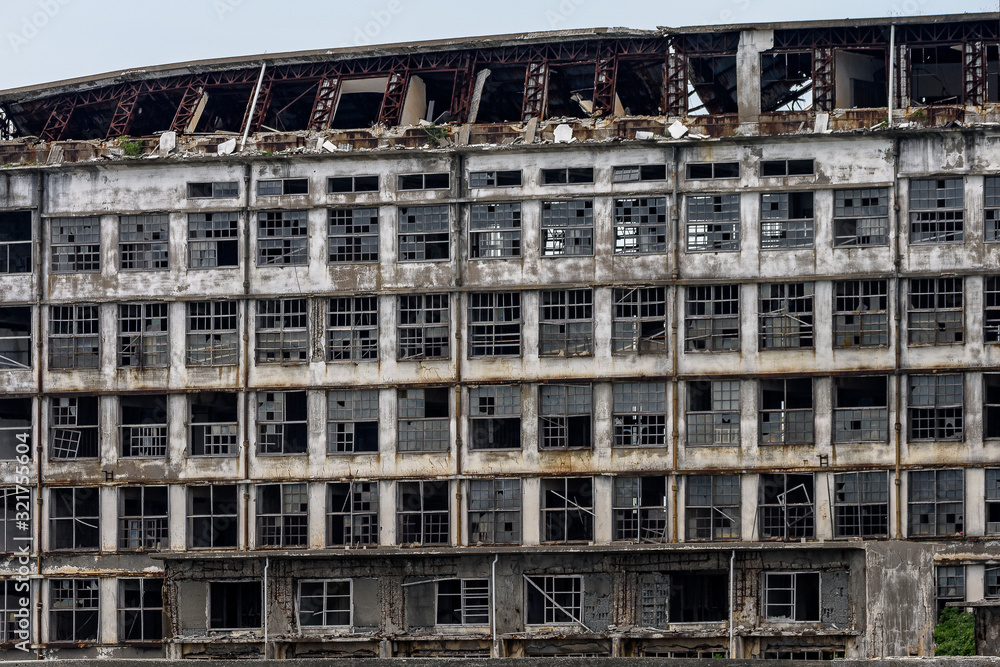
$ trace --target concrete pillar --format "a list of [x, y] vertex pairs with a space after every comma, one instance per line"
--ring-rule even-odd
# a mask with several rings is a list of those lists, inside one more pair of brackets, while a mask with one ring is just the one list
[[772, 48], [774, 35], [773, 30], [743, 30], [741, 34], [737, 54], [738, 88], [737, 92], [738, 102], [738, 116], [742, 133], [756, 133], [755, 127], [748, 132], [743, 129], [746, 124], [757, 123], [760, 112], [760, 85], [761, 75], [760, 52]]

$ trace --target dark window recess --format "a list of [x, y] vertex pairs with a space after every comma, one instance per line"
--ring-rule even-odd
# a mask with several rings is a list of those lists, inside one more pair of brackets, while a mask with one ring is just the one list
[[100, 503], [98, 487], [59, 487], [50, 490], [50, 549], [57, 550], [97, 551], [100, 547]]
[[835, 400], [834, 415], [834, 442], [886, 442], [888, 437], [888, 419], [887, 378], [884, 376], [834, 377]]
[[493, 171], [470, 172], [468, 186], [470, 188], [497, 187], [516, 187], [522, 185], [522, 174], [520, 170], [499, 170]]
[[353, 193], [374, 192], [378, 192], [378, 175], [366, 176], [330, 177], [327, 182], [327, 192], [331, 194], [346, 193]]
[[29, 369], [31, 364], [31, 308], [27, 306], [13, 306], [11, 307], [0, 307], [0, 369]]
[[305, 454], [307, 450], [307, 395], [305, 391], [285, 391], [283, 392], [260, 392], [257, 397], [258, 447], [258, 454]]
[[32, 215], [30, 211], [0, 212], [0, 273], [23, 273], [31, 271], [31, 225]]
[[778, 177], [804, 175], [814, 175], [814, 160], [810, 159], [792, 159], [790, 160], [766, 160], [760, 162], [760, 177]]
[[686, 176], [688, 180], [711, 179], [718, 179], [739, 178], [740, 172], [740, 167], [739, 162], [716, 162], [714, 163], [692, 163], [686, 165]]
[[794, 474], [777, 473], [773, 474], [762, 474], [760, 478], [758, 514], [760, 523], [760, 535], [762, 539], [788, 539], [813, 538], [815, 525], [814, 508], [814, 478], [812, 474]]
[[78, 397], [50, 397], [50, 459], [69, 460], [83, 458], [96, 458], [98, 454], [98, 398], [94, 396], [82, 396]]
[[594, 537], [594, 503], [593, 482], [592, 478], [541, 479], [542, 502], [543, 542], [593, 541]]
[[193, 396], [190, 405], [190, 454], [195, 455], [230, 455], [235, 453], [237, 444], [237, 393], [203, 392]]
[[627, 166], [617, 166], [613, 168], [612, 177], [612, 182], [629, 182], [642, 181], [665, 180], [667, 174], [666, 165], [631, 165]]
[[687, 70], [689, 85], [687, 108], [689, 114], [714, 114], [736, 113], [738, 109], [737, 95], [738, 79], [735, 54], [694, 57], [687, 58]]
[[593, 62], [585, 64], [548, 65], [548, 88], [546, 98], [548, 107], [544, 117], [549, 118], [569, 117], [574, 118], [589, 118], [593, 113], [593, 94], [595, 75]]
[[258, 181], [258, 189], [257, 194], [263, 196], [294, 195], [303, 195], [309, 193], [308, 179], [304, 178], [295, 178], [293, 179], [263, 180]]
[[984, 382], [984, 437], [989, 438], [1000, 438], [1000, 375], [996, 374], [984, 374], [983, 378]]
[[234, 198], [238, 196], [239, 192], [238, 181], [229, 181], [227, 182], [192, 182], [187, 184], [187, 198]]
[[[987, 468], [985, 471], [985, 495], [986, 535], [996, 535], [1000, 534], [1000, 468]], [[996, 597], [1000, 597], [1000, 592], [999, 590]]]
[[237, 546], [238, 509], [236, 485], [219, 485], [215, 486], [196, 486], [188, 488], [188, 547], [195, 549], [231, 548]]
[[962, 104], [964, 88], [963, 65], [963, 44], [943, 44], [934, 46], [920, 47], [914, 46], [909, 48], [909, 81], [910, 99], [913, 103], [930, 105], [937, 104]]
[[18, 456], [18, 445], [20, 445], [21, 453], [26, 454], [31, 458], [32, 454], [32, 409], [32, 401], [29, 397], [22, 398], [0, 398], [0, 460], [12, 460]]
[[807, 108], [812, 104], [813, 69], [811, 52], [793, 52], [789, 53], [761, 54], [761, 112], [801, 110]]
[[398, 175], [397, 190], [414, 190], [447, 189], [450, 187], [450, 174], [446, 172], [440, 173], [410, 174]]
[[702, 622], [712, 622], [728, 620], [729, 581], [726, 573], [675, 572], [670, 575], [669, 617], [670, 623]]
[[260, 581], [239, 581], [235, 582], [213, 581], [209, 583], [210, 597], [210, 610], [209, 629], [260, 629], [262, 622], [262, 585]]
[[491, 63], [488, 69], [484, 67], [477, 71], [477, 77], [485, 77], [477, 117], [468, 119], [470, 123], [520, 122], [522, 119], [526, 65], [495, 66]]
[[887, 49], [836, 49], [834, 70], [837, 74], [835, 85], [835, 109], [852, 108], [875, 108], [887, 106]]
[[594, 179], [594, 172], [593, 168], [559, 168], [555, 169], [541, 169], [542, 185], [559, 184], [584, 184], [593, 183]]
[[765, 617], [772, 620], [806, 622], [810, 621], [815, 622], [820, 620], [820, 574], [816, 572], [774, 573], [765, 573]]

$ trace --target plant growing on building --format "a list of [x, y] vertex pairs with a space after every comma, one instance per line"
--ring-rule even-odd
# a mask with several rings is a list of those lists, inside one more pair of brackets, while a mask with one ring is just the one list
[[445, 126], [441, 126], [434, 124], [429, 125], [423, 125], [422, 127], [428, 136], [430, 145], [436, 147], [440, 145], [441, 140], [447, 138], [449, 134], [449, 129]]
[[941, 612], [934, 630], [935, 650], [935, 656], [970, 656], [975, 654], [974, 627], [974, 618], [972, 612], [967, 612], [955, 607], [947, 607]]
[[118, 143], [123, 152], [126, 157], [136, 158], [142, 156], [144, 152], [144, 147], [142, 141], [137, 139], [129, 139], [123, 136], [118, 138]]

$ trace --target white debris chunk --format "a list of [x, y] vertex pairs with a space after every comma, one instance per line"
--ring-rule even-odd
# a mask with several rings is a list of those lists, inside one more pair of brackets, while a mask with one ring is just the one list
[[685, 125], [678, 120], [675, 120], [667, 129], [672, 138], [679, 139], [686, 135], [689, 130]]
[[165, 156], [171, 152], [176, 148], [177, 140], [177, 135], [175, 131], [169, 131], [161, 133], [159, 140], [159, 152], [161, 156]]
[[554, 130], [554, 138], [556, 143], [570, 143], [573, 139], [573, 131], [570, 125], [564, 123], [556, 126]]
[[217, 151], [218, 155], [227, 155], [231, 154], [235, 151], [236, 145], [236, 139], [237, 138], [233, 137], [217, 145]]

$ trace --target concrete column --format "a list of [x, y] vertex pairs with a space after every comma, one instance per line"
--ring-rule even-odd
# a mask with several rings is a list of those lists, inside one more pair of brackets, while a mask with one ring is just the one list
[[613, 535], [613, 494], [614, 478], [609, 475], [597, 475], [593, 477], [594, 500], [594, 542], [599, 543], [610, 543]]
[[[745, 30], [741, 32], [737, 54], [738, 88], [737, 92], [738, 102], [738, 115], [742, 133], [744, 124], [757, 123], [760, 112], [760, 86], [761, 74], [760, 53], [773, 47], [774, 30]], [[751, 132], [756, 134], [756, 128]]]

